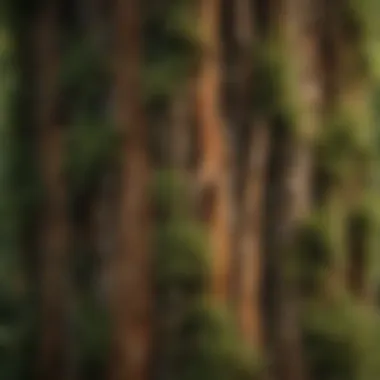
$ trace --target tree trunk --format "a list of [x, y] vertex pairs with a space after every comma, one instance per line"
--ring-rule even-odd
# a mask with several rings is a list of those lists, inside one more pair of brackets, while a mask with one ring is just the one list
[[253, 128], [250, 139], [251, 143], [247, 164], [246, 162], [246, 178], [242, 196], [242, 206], [240, 218], [239, 249], [239, 282], [240, 288], [238, 294], [238, 312], [240, 325], [242, 333], [248, 344], [258, 348], [262, 347], [263, 342], [262, 309], [261, 305], [262, 263], [262, 236], [263, 232], [262, 228], [264, 205], [264, 201], [267, 162], [269, 157], [269, 147], [270, 129], [267, 123], [257, 123]]
[[282, 146], [277, 169], [282, 172], [276, 186], [274, 212], [272, 216], [275, 221], [274, 229], [271, 233], [272, 249], [275, 255], [275, 264], [273, 273], [275, 281], [275, 303], [273, 312], [275, 316], [274, 337], [276, 361], [276, 369], [278, 378], [282, 380], [302, 380], [306, 379], [304, 358], [302, 350], [299, 309], [299, 296], [295, 280], [287, 271], [293, 260], [292, 252], [295, 248], [295, 242], [297, 231], [297, 226], [304, 214], [303, 208], [306, 203], [308, 194], [304, 192], [306, 187], [305, 183], [308, 177], [308, 147], [303, 145], [292, 137], [288, 136], [287, 141], [280, 142]]
[[38, 377], [45, 380], [64, 379], [67, 365], [66, 348], [66, 334], [67, 280], [68, 223], [66, 185], [63, 175], [63, 145], [62, 126], [57, 125], [56, 114], [58, 102], [58, 66], [59, 62], [58, 49], [58, 25], [57, 4], [54, 0], [45, 7], [41, 8], [35, 22], [35, 38], [37, 81], [36, 116], [37, 120], [40, 163], [40, 167], [45, 194], [41, 231], [41, 266], [41, 299], [42, 329], [39, 349], [38, 372]]
[[262, 239], [263, 204], [269, 148], [270, 126], [264, 120], [258, 120], [258, 115], [252, 115], [251, 108], [252, 101], [251, 94], [253, 67], [256, 63], [252, 61], [253, 44], [256, 39], [254, 28], [255, 4], [249, 0], [238, 0], [235, 6], [235, 20], [234, 24], [235, 34], [238, 49], [236, 71], [237, 77], [235, 102], [236, 100], [236, 113], [235, 118], [237, 134], [236, 158], [237, 190], [237, 211], [236, 236], [237, 250], [236, 254], [237, 270], [234, 276], [234, 282], [237, 286], [236, 296], [238, 317], [241, 331], [248, 344], [257, 348], [262, 347], [263, 340], [261, 318], [261, 285], [262, 279], [261, 275]]
[[147, 380], [149, 373], [151, 342], [152, 280], [149, 243], [149, 177], [147, 129], [143, 113], [141, 86], [141, 50], [142, 52], [140, 2], [136, 0], [119, 0], [115, 2], [114, 17], [114, 84], [115, 120], [122, 142], [120, 182], [120, 211], [118, 244], [117, 251], [112, 258], [113, 283], [111, 288], [112, 322], [114, 328], [112, 345], [111, 380]]
[[[298, 227], [309, 214], [313, 206], [312, 198], [311, 179], [313, 168], [313, 145], [321, 120], [321, 82], [319, 42], [319, 30], [317, 26], [319, 8], [317, 3], [313, 0], [285, 0], [283, 9], [284, 15], [282, 22], [284, 42], [286, 51], [290, 58], [291, 76], [292, 81], [291, 90], [295, 92], [294, 104], [292, 105], [297, 113], [292, 126], [287, 130], [286, 135], [282, 142], [283, 148], [282, 164], [283, 168], [280, 180], [277, 204], [276, 221], [277, 227], [274, 235], [270, 238], [275, 241], [275, 251], [278, 256], [276, 266], [277, 288], [277, 298], [276, 313], [278, 320], [276, 347], [277, 368], [279, 378], [285, 380], [304, 380], [307, 376], [306, 364], [303, 352], [299, 311], [299, 297], [295, 277], [287, 271], [295, 259], [293, 254], [297, 237]], [[294, 93], [290, 92], [289, 100]]]
[[195, 88], [196, 108], [196, 121], [198, 132], [200, 159], [199, 179], [201, 187], [201, 206], [203, 217], [209, 229], [211, 252], [213, 265], [212, 269], [211, 292], [213, 298], [224, 302], [228, 301], [230, 246], [231, 241], [230, 230], [230, 200], [228, 176], [229, 172], [225, 131], [222, 122], [220, 112], [220, 53], [219, 49], [220, 7], [219, 0], [200, 0], [198, 9], [199, 35], [202, 53], [196, 78]]
[[[362, 52], [359, 45], [365, 43], [362, 35], [355, 35], [356, 31], [347, 24], [347, 14], [350, 10], [351, 5], [349, 1], [343, 0], [333, 4], [325, 0], [323, 5], [325, 14], [324, 37], [325, 46], [324, 59], [325, 92], [324, 98], [326, 116], [330, 117], [336, 114], [344, 116], [347, 123], [344, 127], [347, 134], [352, 134], [356, 145], [365, 148], [371, 149], [372, 132], [370, 92], [371, 88], [369, 76], [360, 65]], [[365, 301], [369, 299], [372, 285], [368, 273], [369, 263], [371, 252], [370, 236], [359, 236], [360, 232], [357, 227], [352, 230], [350, 214], [360, 208], [363, 197], [368, 196], [367, 187], [371, 180], [371, 163], [364, 158], [364, 165], [360, 157], [355, 157], [355, 152], [351, 151], [347, 159], [350, 166], [349, 171], [341, 181], [328, 190], [326, 198], [328, 206], [332, 205], [329, 212], [331, 221], [330, 231], [334, 245], [334, 255], [330, 270], [326, 292], [339, 297], [346, 292], [350, 292]], [[357, 236], [361, 241], [356, 240]]]
[[191, 85], [180, 86], [178, 93], [177, 92], [173, 98], [171, 108], [170, 133], [169, 140], [167, 143], [167, 147], [169, 151], [170, 159], [169, 158], [171, 168], [183, 174], [189, 168], [191, 153], [191, 147], [190, 122], [189, 103], [191, 92]]

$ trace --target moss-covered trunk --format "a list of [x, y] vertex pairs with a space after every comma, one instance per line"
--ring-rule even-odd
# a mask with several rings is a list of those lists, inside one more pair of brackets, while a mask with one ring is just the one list
[[300, 318], [300, 295], [293, 269], [295, 260], [294, 256], [299, 227], [310, 215], [313, 208], [312, 187], [312, 176], [314, 164], [314, 145], [317, 133], [320, 127], [321, 105], [321, 96], [318, 15], [320, 10], [317, 1], [296, 1], [290, 0], [282, 2], [283, 17], [280, 21], [280, 31], [282, 31], [282, 44], [286, 52], [287, 66], [285, 81], [286, 101], [285, 118], [287, 118], [284, 133], [279, 142], [281, 152], [279, 166], [282, 170], [279, 175], [275, 214], [276, 229], [271, 237], [275, 242], [276, 264], [276, 298], [277, 332], [275, 340], [276, 361], [279, 379], [304, 379], [308, 377], [302, 341]]
[[327, 287], [329, 294], [341, 295], [347, 293], [365, 299], [371, 287], [369, 269], [372, 258], [372, 238], [371, 233], [372, 221], [368, 220], [368, 226], [353, 227], [356, 223], [355, 219], [368, 219], [368, 201], [371, 191], [372, 165], [371, 158], [373, 133], [371, 119], [371, 87], [368, 69], [364, 64], [367, 58], [366, 51], [365, 27], [353, 2], [349, 1], [339, 1], [332, 6], [326, 1], [324, 5], [324, 88], [325, 118], [327, 122], [325, 127], [330, 137], [326, 142], [332, 154], [324, 157], [330, 172], [330, 183], [325, 190], [325, 201], [330, 219], [330, 233], [333, 249]]

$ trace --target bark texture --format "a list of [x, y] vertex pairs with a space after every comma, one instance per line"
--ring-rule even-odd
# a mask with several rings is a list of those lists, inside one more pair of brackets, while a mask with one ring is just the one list
[[64, 140], [62, 126], [57, 123], [57, 109], [59, 96], [58, 75], [59, 65], [58, 36], [58, 4], [52, 0], [46, 7], [41, 7], [35, 20], [35, 29], [34, 40], [35, 44], [37, 88], [36, 99], [36, 119], [38, 131], [38, 147], [40, 168], [44, 190], [44, 201], [41, 218], [41, 294], [41, 334], [39, 350], [38, 373], [38, 378], [45, 380], [65, 378], [65, 370], [67, 366], [66, 318], [67, 314], [67, 272], [68, 226], [66, 183], [63, 172]]
[[149, 372], [151, 343], [151, 323], [152, 299], [149, 236], [149, 173], [147, 135], [147, 127], [144, 118], [141, 89], [141, 54], [142, 50], [140, 1], [134, 0], [116, 0], [114, 11], [114, 83], [115, 121], [122, 143], [121, 152], [119, 225], [117, 251], [112, 259], [111, 267], [113, 281], [111, 291], [111, 299], [114, 331], [112, 345], [111, 380], [147, 380]]
[[196, 110], [196, 120], [200, 150], [200, 158], [199, 179], [201, 187], [201, 201], [202, 215], [209, 229], [212, 260], [213, 264], [211, 282], [211, 292], [214, 298], [227, 303], [228, 298], [230, 251], [231, 238], [230, 233], [230, 201], [228, 175], [228, 153], [226, 143], [226, 135], [220, 113], [220, 101], [219, 97], [221, 70], [220, 65], [220, 35], [219, 31], [220, 25], [220, 4], [218, 0], [201, 0], [198, 4], [198, 14], [199, 42], [201, 46], [201, 55], [197, 72], [195, 88]]

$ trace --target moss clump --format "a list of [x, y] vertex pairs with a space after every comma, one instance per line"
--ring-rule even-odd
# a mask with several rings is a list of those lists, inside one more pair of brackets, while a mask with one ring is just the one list
[[318, 142], [317, 151], [318, 161], [320, 161], [320, 171], [325, 173], [325, 178], [331, 183], [338, 182], [347, 176], [351, 168], [351, 162], [356, 152], [361, 147], [358, 147], [357, 140], [355, 133], [356, 126], [344, 115], [339, 114], [332, 117], [328, 122]]
[[316, 380], [322, 379], [363, 380], [377, 379], [379, 375], [379, 354], [375, 349], [380, 331], [379, 318], [373, 310], [367, 309], [348, 302], [324, 307], [316, 305], [310, 308], [305, 316], [303, 328], [307, 358], [311, 368], [312, 378]]
[[210, 267], [210, 263], [206, 254], [207, 251], [206, 238], [201, 228], [195, 224], [182, 222], [184, 223], [169, 223], [159, 226], [157, 233], [155, 246], [157, 250], [156, 261], [156, 278], [157, 282], [160, 287], [184, 287], [187, 289], [202, 289], [206, 283]]
[[[254, 380], [258, 372], [257, 357], [245, 350], [239, 339], [239, 335], [227, 313], [212, 307], [209, 298], [206, 303], [211, 268], [208, 254], [207, 237], [201, 224], [193, 221], [190, 216], [176, 214], [175, 210], [171, 210], [163, 220], [158, 221], [155, 245], [156, 250], [155, 275], [157, 296], [156, 305], [158, 312], [158, 327], [160, 339], [164, 344], [160, 347], [159, 358], [158, 378], [162, 379], [175, 378], [179, 380], [207, 379], [230, 380]], [[186, 189], [185, 184], [179, 182], [177, 177], [167, 173], [160, 179], [166, 179], [157, 187], [156, 199], [162, 210], [184, 202], [185, 198], [182, 190]], [[171, 194], [166, 191], [168, 183], [173, 190]]]
[[75, 322], [78, 329], [78, 333], [76, 338], [82, 354], [80, 358], [83, 371], [84, 378], [89, 379], [99, 380], [104, 378], [107, 367], [107, 355], [110, 345], [110, 325], [108, 316], [105, 310], [91, 297], [83, 297], [81, 307], [77, 309]]
[[199, 57], [199, 38], [196, 36], [197, 28], [194, 28], [194, 19], [192, 9], [192, 4], [186, 0], [175, 2], [165, 0], [160, 2], [160, 6], [149, 6], [145, 27], [144, 29], [147, 43], [146, 48], [146, 64], [144, 68], [143, 80], [145, 101], [149, 108], [154, 109], [159, 108], [163, 109], [170, 104], [170, 101], [174, 93], [178, 88], [183, 86], [183, 80], [188, 78], [190, 71]]
[[369, 205], [364, 203], [360, 205], [350, 213], [349, 218], [351, 229], [362, 235], [368, 236], [374, 224], [374, 213], [371, 209]]
[[179, 179], [178, 174], [170, 170], [162, 170], [157, 173], [153, 182], [152, 195], [156, 217], [161, 221], [172, 220], [170, 221], [182, 220], [190, 218], [191, 214], [190, 210], [191, 206], [191, 200], [188, 183], [182, 179]]
[[298, 230], [297, 245], [297, 268], [298, 266], [297, 277], [300, 283], [300, 287], [307, 294], [316, 292], [318, 289], [324, 276], [325, 270], [328, 266], [332, 256], [332, 249], [325, 223], [320, 215], [315, 215], [315, 216], [306, 221]]
[[252, 86], [251, 84], [252, 92], [251, 96], [252, 100], [252, 110], [255, 114], [260, 113], [266, 116], [276, 114], [278, 110], [283, 108], [282, 100], [283, 73], [282, 60], [278, 50], [270, 42], [265, 42], [257, 46], [254, 47], [252, 60], [253, 63]]
[[239, 340], [237, 332], [234, 328], [232, 321], [228, 318], [228, 314], [203, 302], [189, 313], [185, 319], [181, 334], [181, 347], [179, 351], [179, 360], [180, 366], [179, 379], [184, 380], [201, 379], [238, 380], [243, 380], [254, 379], [258, 377], [260, 366], [260, 362], [257, 356], [245, 349]]
[[67, 155], [66, 168], [68, 175], [70, 185], [70, 195], [72, 200], [76, 200], [85, 194], [90, 193], [99, 182], [105, 171], [116, 158], [116, 154], [118, 145], [118, 140], [117, 136], [109, 126], [86, 118], [80, 118], [74, 123], [74, 127], [70, 129], [67, 139], [69, 154]]

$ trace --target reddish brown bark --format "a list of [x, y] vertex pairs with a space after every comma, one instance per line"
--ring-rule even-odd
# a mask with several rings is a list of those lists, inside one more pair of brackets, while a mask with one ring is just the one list
[[152, 299], [149, 240], [149, 197], [148, 188], [149, 174], [147, 136], [147, 128], [143, 112], [141, 88], [141, 50], [142, 52], [140, 2], [136, 0], [116, 0], [114, 12], [114, 85], [115, 121], [122, 140], [120, 183], [120, 208], [119, 231], [117, 251], [112, 259], [113, 284], [111, 290], [112, 315], [114, 328], [112, 346], [111, 380], [144, 380], [148, 378], [151, 344], [151, 309]]
[[202, 52], [196, 77], [195, 91], [196, 105], [196, 113], [200, 153], [200, 167], [199, 178], [202, 189], [204, 217], [209, 227], [212, 259], [213, 264], [212, 271], [211, 293], [217, 300], [228, 301], [228, 290], [230, 250], [230, 235], [228, 175], [229, 171], [227, 157], [226, 137], [220, 113], [220, 67], [219, 52], [220, 4], [219, 0], [200, 0], [198, 9], [199, 35]]
[[243, 191], [241, 223], [240, 226], [241, 230], [239, 238], [240, 246], [239, 252], [240, 258], [239, 282], [240, 286], [240, 290], [238, 294], [238, 311], [240, 326], [244, 337], [248, 343], [258, 348], [262, 347], [263, 337], [261, 294], [262, 276], [262, 229], [266, 172], [268, 158], [270, 130], [266, 123], [257, 123], [253, 128], [249, 153], [246, 171], [246, 179]]
[[235, 19], [234, 26], [238, 52], [236, 92], [236, 115], [235, 120], [238, 137], [236, 170], [238, 175], [238, 198], [236, 232], [237, 246], [236, 259], [238, 268], [233, 278], [235, 289], [237, 284], [236, 300], [238, 318], [242, 335], [248, 344], [257, 348], [262, 347], [263, 342], [261, 297], [262, 267], [262, 234], [266, 172], [269, 150], [270, 126], [263, 121], [258, 120], [259, 115], [252, 115], [251, 107], [252, 101], [252, 76], [255, 63], [252, 59], [253, 43], [257, 41], [258, 36], [254, 36], [255, 22], [254, 18], [256, 9], [253, 2], [249, 0], [240, 0], [235, 2]]

